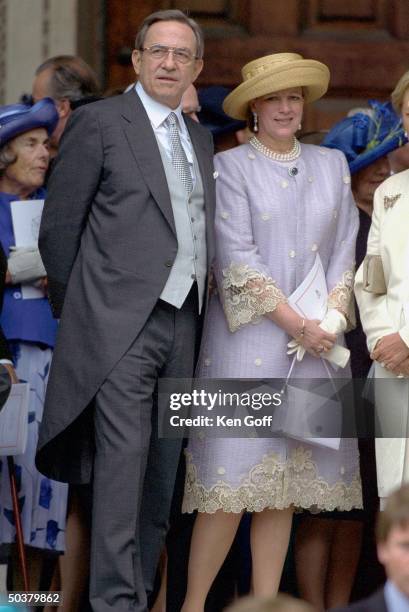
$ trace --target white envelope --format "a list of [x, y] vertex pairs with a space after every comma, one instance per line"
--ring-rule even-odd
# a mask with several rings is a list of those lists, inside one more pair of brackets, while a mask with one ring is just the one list
[[25, 451], [27, 442], [28, 428], [28, 410], [30, 389], [28, 383], [18, 383], [11, 386], [10, 394], [5, 404], [0, 412], [0, 456], [20, 455]]
[[[306, 319], [316, 319], [320, 321], [324, 318], [327, 312], [328, 293], [324, 269], [318, 252], [314, 263], [310, 271], [302, 282], [288, 298], [288, 302], [293, 309], [301, 316]], [[332, 364], [334, 368], [343, 367], [347, 365], [350, 354], [348, 349], [336, 343], [331, 350], [321, 356]]]
[[288, 302], [293, 309], [302, 317], [308, 319], [316, 319], [321, 320], [325, 317], [327, 310], [328, 293], [325, 274], [319, 254], [317, 253], [314, 264], [310, 271], [302, 282], [292, 294], [288, 297]]
[[[16, 244], [17, 247], [37, 245], [40, 225], [44, 204], [44, 200], [26, 200], [22, 201], [14, 201], [10, 202], [13, 228]], [[23, 299], [37, 299], [44, 298], [44, 292], [31, 284], [22, 284], [22, 295]]]

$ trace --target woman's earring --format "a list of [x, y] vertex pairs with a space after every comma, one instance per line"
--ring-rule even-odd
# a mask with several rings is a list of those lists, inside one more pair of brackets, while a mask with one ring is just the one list
[[408, 133], [405, 129], [404, 134], [405, 138], [408, 138]]
[[258, 116], [256, 112], [254, 110], [253, 112], [253, 119], [254, 123], [253, 126], [253, 130], [256, 134], [258, 131]]
[[303, 124], [299, 123], [298, 128], [298, 130], [301, 130], [302, 129], [302, 125]]

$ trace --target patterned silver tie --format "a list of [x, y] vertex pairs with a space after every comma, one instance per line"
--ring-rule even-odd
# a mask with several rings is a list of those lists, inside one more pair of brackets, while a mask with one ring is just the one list
[[193, 183], [188, 160], [182, 145], [179, 133], [177, 117], [175, 113], [171, 112], [166, 120], [166, 124], [168, 128], [170, 140], [172, 156], [172, 162], [177, 174], [189, 195], [193, 191]]

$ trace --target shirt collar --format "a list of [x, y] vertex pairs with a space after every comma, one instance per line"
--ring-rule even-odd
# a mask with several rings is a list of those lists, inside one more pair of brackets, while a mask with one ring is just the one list
[[409, 611], [409, 597], [402, 593], [392, 581], [388, 580], [387, 581], [384, 588], [384, 595], [386, 603], [387, 608], [389, 612], [405, 612]]
[[157, 129], [167, 118], [171, 111], [175, 113], [178, 119], [180, 129], [184, 130], [185, 126], [182, 115], [182, 105], [180, 104], [176, 109], [172, 109], [161, 103], [155, 100], [146, 93], [139, 81], [135, 84], [135, 90], [139, 97], [143, 105], [154, 128]]

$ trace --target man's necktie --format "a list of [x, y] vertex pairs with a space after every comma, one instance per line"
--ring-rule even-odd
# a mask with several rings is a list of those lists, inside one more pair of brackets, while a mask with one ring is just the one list
[[188, 194], [192, 193], [193, 187], [193, 183], [189, 165], [186, 155], [181, 142], [178, 128], [177, 117], [175, 113], [171, 112], [166, 120], [166, 124], [169, 130], [172, 156], [172, 163]]

